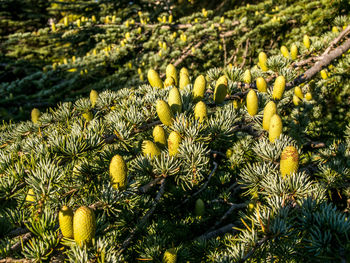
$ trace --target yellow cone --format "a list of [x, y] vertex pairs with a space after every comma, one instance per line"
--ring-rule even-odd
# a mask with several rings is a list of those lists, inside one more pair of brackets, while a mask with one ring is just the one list
[[71, 208], [66, 206], [62, 206], [61, 210], [59, 212], [59, 226], [62, 233], [63, 237], [69, 238], [73, 238], [74, 237], [73, 230], [73, 212]]
[[267, 90], [267, 84], [264, 78], [262, 77], [258, 77], [256, 80], [256, 85], [259, 92], [266, 92]]
[[263, 129], [267, 131], [269, 131], [270, 123], [272, 116], [276, 114], [277, 110], [276, 104], [272, 101], [269, 101], [266, 105], [263, 112]]
[[214, 92], [214, 100], [216, 104], [219, 104], [223, 102], [227, 94], [227, 86], [228, 82], [226, 76], [222, 76], [217, 80]]
[[272, 95], [273, 99], [280, 100], [282, 98], [285, 88], [285, 78], [282, 76], [278, 76], [275, 81], [273, 89], [273, 91]]
[[298, 170], [299, 161], [299, 157], [297, 149], [293, 146], [287, 146], [283, 151], [281, 155], [280, 166], [280, 170], [281, 174], [283, 177], [297, 172]]
[[162, 90], [163, 86], [163, 83], [158, 74], [154, 69], [150, 69], [147, 74], [148, 80], [151, 86], [154, 87], [161, 88]]
[[269, 138], [270, 142], [274, 142], [276, 138], [278, 138], [282, 132], [282, 121], [279, 115], [275, 114], [271, 117], [269, 129]]
[[246, 103], [248, 113], [252, 116], [256, 115], [258, 111], [258, 98], [255, 91], [252, 89], [248, 92], [247, 96]]
[[122, 156], [118, 155], [115, 155], [112, 159], [110, 163], [109, 170], [112, 184], [115, 189], [123, 189], [126, 187], [127, 181], [127, 167], [125, 162]]
[[95, 235], [96, 223], [94, 211], [88, 207], [84, 206], [83, 206], [79, 208], [78, 208], [75, 213], [73, 219], [73, 223], [74, 239], [79, 246], [82, 246], [83, 243], [88, 245], [92, 243], [91, 242]]
[[203, 99], [206, 89], [206, 81], [204, 76], [202, 75], [201, 75], [197, 77], [194, 83], [193, 90], [193, 98], [195, 102], [196, 102]]

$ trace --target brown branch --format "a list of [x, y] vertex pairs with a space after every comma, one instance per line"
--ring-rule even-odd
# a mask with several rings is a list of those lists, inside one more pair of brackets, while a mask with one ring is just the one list
[[145, 185], [144, 185], [139, 188], [139, 192], [143, 194], [147, 192], [154, 186], [163, 179], [161, 178], [163, 177], [158, 177], [154, 179]]
[[223, 46], [224, 54], [224, 67], [227, 63], [227, 52], [225, 39], [226, 38], [222, 37]]
[[334, 60], [341, 56], [350, 49], [350, 39], [347, 39], [342, 45], [338, 47], [328, 54], [324, 56], [322, 60], [315, 63], [312, 67], [302, 74], [300, 75], [292, 81], [286, 84], [286, 89], [290, 89], [305, 82], [309, 80], [313, 77], [325, 67], [327, 66]]
[[328, 47], [322, 54], [322, 55], [314, 57], [311, 57], [302, 61], [293, 63], [292, 66], [296, 67], [300, 67], [323, 59], [325, 55], [327, 55], [334, 46], [342, 39], [347, 36], [350, 32], [350, 26], [349, 26], [341, 32], [338, 36], [338, 37], [331, 41]]
[[245, 50], [243, 56], [243, 60], [240, 67], [243, 68], [246, 62], [247, 54], [248, 54], [249, 42], [249, 37], [248, 39], [247, 37]]
[[162, 178], [161, 183], [160, 189], [159, 190], [154, 201], [153, 202], [152, 208], [145, 214], [135, 228], [133, 228], [128, 237], [123, 243], [121, 249], [120, 249], [118, 254], [120, 255], [129, 245], [132, 241], [139, 229], [146, 223], [149, 218], [153, 213], [154, 212], [156, 207], [160, 200], [160, 199], [164, 193], [165, 187], [165, 182], [166, 182], [165, 178]]
[[202, 241], [222, 235], [228, 232], [235, 232], [237, 231], [232, 228], [236, 226], [233, 224], [229, 224], [210, 232], [208, 232], [196, 238], [195, 240]]
[[247, 203], [242, 203], [240, 204], [231, 204], [230, 208], [226, 211], [224, 215], [216, 222], [214, 226], [209, 229], [209, 231], [213, 230], [214, 229], [220, 225], [223, 221], [227, 219], [227, 218], [234, 210], [242, 208], [247, 207]]
[[218, 166], [218, 164], [214, 161], [213, 163], [214, 167], [210, 174], [209, 175], [207, 180], [205, 184], [196, 192], [192, 195], [185, 199], [181, 204], [176, 207], [175, 206], [175, 210], [177, 209], [186, 203], [191, 199], [193, 198], [203, 191], [207, 186], [211, 178], [215, 172]]
[[22, 246], [22, 244], [26, 243], [31, 237], [32, 239], [33, 234], [30, 232], [20, 237], [21, 240], [16, 243], [13, 245], [12, 245], [10, 250], [14, 252], [16, 252], [20, 250], [21, 250]]
[[16, 237], [20, 235], [23, 235], [29, 232], [30, 231], [26, 228], [18, 227], [20, 228], [17, 228], [11, 231], [6, 235], [11, 238]]
[[235, 63], [237, 56], [237, 54], [239, 50], [239, 47], [242, 45], [239, 45], [228, 60], [227, 63], [227, 64], [231, 63], [232, 59]]
[[175, 67], [177, 66], [185, 60], [191, 53], [191, 49], [192, 47], [197, 48], [198, 48], [204, 43], [204, 39], [203, 39], [200, 41], [195, 45], [194, 46], [191, 44], [186, 47], [183, 54], [175, 61], [173, 63]]
[[16, 259], [8, 257], [7, 258], [1, 259], [0, 258], [0, 263], [25, 263], [34, 262], [34, 260], [26, 259]]
[[238, 262], [242, 263], [244, 262], [252, 256], [254, 252], [268, 240], [268, 238], [266, 235], [262, 240], [258, 241], [252, 249]]
[[[187, 29], [197, 24], [189, 24], [191, 23], [183, 24], [168, 24], [160, 26], [158, 25], [160, 24], [142, 24], [138, 22], [135, 22], [135, 25], [138, 26], [143, 26], [147, 28], [154, 28], [159, 27], [162, 29]], [[232, 26], [234, 26], [240, 24], [240, 21], [233, 21], [231, 25]], [[215, 28], [216, 27], [223, 26], [222, 24], [218, 23], [214, 23]], [[205, 28], [207, 28], [209, 24], [205, 23], [204, 24], [200, 24]], [[101, 27], [107, 26], [102, 24], [100, 26]]]
[[349, 34], [350, 34], [350, 25], [348, 26], [339, 34], [337, 38], [336, 38], [331, 42], [329, 46], [324, 52], [321, 56], [322, 57], [323, 57], [329, 53], [330, 51], [338, 42]]

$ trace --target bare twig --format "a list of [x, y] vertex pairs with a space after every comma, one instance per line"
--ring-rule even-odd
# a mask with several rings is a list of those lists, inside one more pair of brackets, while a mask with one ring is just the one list
[[227, 61], [226, 63], [228, 64], [231, 63], [232, 59], [233, 61], [234, 62], [235, 62], [237, 57], [237, 54], [241, 45], [239, 45], [228, 60]]
[[208, 232], [196, 238], [195, 240], [202, 241], [207, 240], [211, 238], [213, 238], [217, 236], [222, 235], [228, 232], [235, 232], [237, 231], [232, 228], [236, 226], [233, 224], [229, 224], [210, 232]]
[[266, 235], [262, 240], [258, 241], [252, 249], [244, 256], [242, 260], [238, 261], [241, 263], [245, 262], [248, 259], [254, 254], [254, 252], [268, 240], [268, 238]]
[[160, 199], [164, 193], [165, 187], [165, 182], [166, 182], [165, 178], [162, 178], [160, 188], [158, 192], [151, 208], [143, 217], [140, 221], [136, 226], [137, 227], [133, 228], [130, 234], [126, 240], [123, 243], [120, 250], [119, 249], [119, 254], [121, 254], [129, 245], [133, 239], [140, 228], [141, 227], [146, 223], [149, 218], [153, 213], [154, 212], [156, 207], [160, 200]]
[[141, 193], [145, 193], [147, 192], [154, 186], [163, 179], [161, 178], [163, 177], [158, 177], [154, 179], [150, 182], [145, 185], [144, 185], [139, 188], [139, 192]]
[[227, 218], [234, 210], [242, 208], [247, 207], [247, 203], [242, 203], [240, 204], [231, 204], [230, 208], [226, 211], [224, 215], [216, 222], [214, 226], [209, 229], [209, 231], [213, 230], [214, 229], [220, 225], [223, 221], [227, 219]]
[[227, 63], [227, 53], [226, 46], [225, 37], [222, 37], [223, 46], [224, 54], [224, 67]]
[[346, 28], [332, 41], [330, 43], [326, 50], [320, 56], [312, 57], [309, 58], [299, 62], [293, 63], [293, 66], [298, 67], [300, 67], [316, 61], [323, 60], [324, 58], [338, 42], [348, 35], [350, 34], [350, 26], [349, 26]]
[[246, 62], [247, 54], [248, 54], [249, 42], [249, 37], [248, 39], [247, 37], [245, 50], [243, 56], [243, 60], [240, 66], [242, 68], [243, 68]]
[[7, 258], [2, 259], [1, 258], [0, 263], [25, 263], [34, 262], [34, 260], [26, 259], [16, 259], [7, 257]]
[[214, 167], [213, 169], [209, 175], [207, 180], [205, 184], [196, 192], [192, 195], [190, 196], [186, 199], [179, 205], [174, 209], [177, 209], [182, 206], [182, 205], [186, 203], [192, 198], [193, 198], [203, 191], [207, 186], [211, 178], [215, 172], [218, 166], [218, 165], [214, 160], [213, 165], [214, 163]]
[[348, 35], [350, 34], [350, 25], [348, 26], [339, 34], [337, 38], [336, 38], [331, 42], [329, 46], [324, 52], [321, 56], [322, 57], [323, 57], [328, 54], [333, 47], [342, 39]]
[[6, 235], [11, 238], [16, 237], [20, 235], [23, 235], [29, 232], [30, 231], [26, 228], [18, 227], [20, 228], [17, 228], [11, 231]]
[[198, 48], [204, 43], [204, 39], [202, 39], [202, 40], [198, 42], [198, 43], [193, 46], [192, 44], [188, 45], [184, 50], [183, 54], [175, 61], [173, 62], [174, 66], [177, 66], [183, 62], [191, 53], [191, 51], [192, 47], [197, 48]]
[[330, 53], [323, 56], [322, 55], [323, 59], [315, 63], [312, 67], [302, 74], [300, 75], [292, 81], [286, 84], [286, 89], [290, 89], [305, 82], [309, 80], [313, 77], [325, 67], [329, 65], [332, 61], [336, 59], [349, 50], [350, 46], [350, 39], [348, 39], [340, 46], [336, 48], [331, 52]]
[[32, 239], [33, 234], [30, 232], [20, 237], [21, 240], [16, 243], [15, 244], [11, 246], [11, 251], [16, 252], [20, 250], [21, 250], [22, 244], [26, 243], [31, 237]]

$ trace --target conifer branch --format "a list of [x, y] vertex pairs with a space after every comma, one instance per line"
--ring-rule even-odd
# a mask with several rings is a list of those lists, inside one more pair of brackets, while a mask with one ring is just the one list
[[[153, 121], [155, 122], [147, 123], [143, 125], [138, 128], [135, 128], [131, 134], [130, 135], [132, 136], [136, 134], [144, 131], [157, 125], [161, 124], [161, 122], [159, 121]], [[108, 144], [112, 144], [118, 137], [117, 138], [116, 134], [111, 134], [113, 135], [107, 135], [104, 140], [104, 143]]]

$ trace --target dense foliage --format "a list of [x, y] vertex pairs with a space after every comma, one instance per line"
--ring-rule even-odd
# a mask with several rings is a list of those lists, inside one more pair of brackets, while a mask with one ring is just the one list
[[[4, 121], [0, 129], [0, 258], [43, 261], [100, 262], [211, 262], [345, 262], [350, 261], [350, 223], [348, 219], [350, 204], [350, 35], [349, 2], [340, 0], [257, 1], [234, 7], [230, 1], [224, 1], [216, 7], [209, 1], [178, 1], [38, 1], [35, 20], [30, 17], [31, 1], [26, 1], [18, 15], [13, 8], [14, 0], [7, 0], [4, 11], [0, 11], [1, 22], [0, 113]], [[88, 244], [79, 245], [84, 236], [66, 238], [61, 219], [62, 206], [67, 211], [75, 211], [75, 229], [89, 225], [95, 238]], [[269, 124], [265, 129], [266, 107], [271, 101], [276, 105], [273, 117], [282, 123], [281, 133]], [[205, 83], [203, 99], [197, 93], [200, 74]], [[95, 220], [85, 222], [82, 218], [91, 212], [96, 216], [96, 230], [93, 226]], [[178, 84], [165, 85], [170, 74]], [[176, 66], [176, 73], [168, 73], [170, 63]], [[262, 77], [266, 82], [266, 88], [261, 86]], [[266, 61], [261, 52], [268, 54]]]

